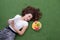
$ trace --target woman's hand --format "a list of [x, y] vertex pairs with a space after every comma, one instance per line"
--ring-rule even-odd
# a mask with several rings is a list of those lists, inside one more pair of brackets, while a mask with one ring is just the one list
[[18, 31], [19, 36], [20, 35], [23, 35], [27, 29], [28, 27], [29, 26], [24, 26], [21, 31]]
[[12, 20], [10, 25], [14, 27], [14, 20]]

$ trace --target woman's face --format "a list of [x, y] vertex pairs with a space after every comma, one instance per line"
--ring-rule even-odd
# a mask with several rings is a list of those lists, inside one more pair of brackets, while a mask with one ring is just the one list
[[25, 14], [24, 19], [26, 21], [30, 21], [32, 18], [32, 14], [30, 12], [29, 14]]

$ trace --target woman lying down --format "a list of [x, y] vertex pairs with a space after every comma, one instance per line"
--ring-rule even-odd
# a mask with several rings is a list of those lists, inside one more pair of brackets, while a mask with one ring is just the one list
[[[27, 7], [26, 8], [22, 10], [22, 15], [17, 15], [13, 18], [8, 20], [8, 24], [10, 25], [2, 30], [0, 30], [0, 40], [14, 40], [15, 38], [15, 36], [16, 34], [23, 35], [28, 27], [28, 22], [32, 20], [32, 21], [39, 20], [37, 19], [41, 18], [41, 14], [39, 10], [39, 9], [34, 8], [34, 7], [29, 6]], [[20, 29], [21, 29], [21, 30], [20, 31]]]

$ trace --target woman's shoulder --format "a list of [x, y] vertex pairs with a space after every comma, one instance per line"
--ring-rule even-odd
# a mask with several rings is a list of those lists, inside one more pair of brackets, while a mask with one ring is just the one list
[[14, 18], [14, 19], [18, 19], [21, 18], [21, 15], [17, 14]]
[[21, 15], [17, 14], [16, 17], [21, 17]]

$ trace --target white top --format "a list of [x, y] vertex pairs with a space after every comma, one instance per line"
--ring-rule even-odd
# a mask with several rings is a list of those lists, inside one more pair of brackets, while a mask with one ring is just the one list
[[27, 27], [28, 26], [28, 22], [23, 20], [21, 20], [21, 16], [19, 15], [17, 15], [13, 18], [8, 20], [9, 26], [12, 30], [16, 32], [11, 26], [10, 24], [12, 19], [13, 21], [14, 19], [14, 26], [19, 30], [23, 27]]

